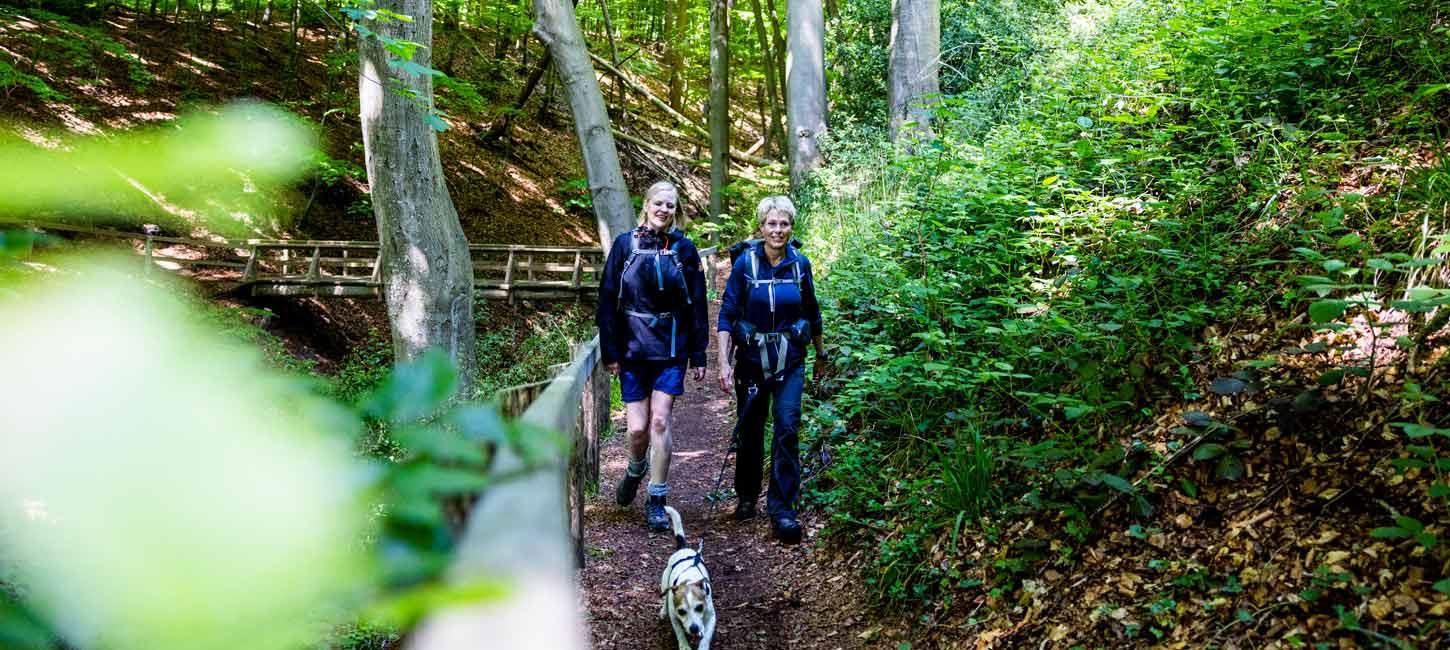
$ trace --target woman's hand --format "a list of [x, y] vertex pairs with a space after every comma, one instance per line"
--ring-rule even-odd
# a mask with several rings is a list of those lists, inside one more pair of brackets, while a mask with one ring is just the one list
[[613, 362], [606, 364], [606, 369], [611, 375], [618, 376], [619, 374], [620, 366], [618, 362]]
[[720, 364], [719, 385], [722, 391], [729, 395], [732, 391], [734, 369], [732, 365], [727, 362], [722, 361]]
[[824, 350], [818, 350], [814, 356], [813, 367], [813, 381], [819, 382], [823, 376], [826, 369], [829, 358]]
[[705, 381], [706, 368], [702, 366], [697, 366], [692, 369], [692, 378], [697, 383]]

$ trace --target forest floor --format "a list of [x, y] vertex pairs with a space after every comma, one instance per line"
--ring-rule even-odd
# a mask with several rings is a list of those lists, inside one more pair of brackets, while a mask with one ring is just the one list
[[[712, 648], [730, 650], [782, 648], [832, 650], [878, 647], [880, 631], [868, 615], [858, 576], [819, 544], [817, 536], [824, 524], [817, 513], [803, 512], [804, 542], [795, 546], [782, 545], [773, 539], [765, 513], [742, 523], [733, 519], [734, 499], [712, 502], [708, 497], [733, 487], [734, 455], [717, 490], [734, 420], [734, 400], [720, 391], [713, 372], [702, 383], [687, 382], [685, 395], [677, 401], [673, 416], [673, 447], [669, 503], [680, 511], [689, 544], [703, 544], [704, 561], [710, 573], [718, 625]], [[660, 577], [674, 548], [672, 533], [651, 533], [643, 522], [642, 495], [627, 509], [615, 504], [613, 488], [624, 472], [628, 457], [622, 412], [616, 414], [614, 435], [601, 450], [600, 488], [585, 504], [586, 566], [580, 573], [593, 645], [598, 650], [668, 649], [677, 647], [669, 623], [658, 618]], [[716, 348], [709, 348], [710, 368], [717, 368]]]

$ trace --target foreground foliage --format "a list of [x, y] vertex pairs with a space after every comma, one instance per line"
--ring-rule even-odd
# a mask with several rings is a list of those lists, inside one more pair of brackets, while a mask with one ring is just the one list
[[[1041, 625], [1055, 640], [1224, 642], [1235, 638], [1397, 644], [1445, 638], [1447, 550], [1437, 539], [1447, 521], [1444, 436], [1446, 264], [1450, 168], [1443, 145], [1447, 21], [1429, 3], [1399, 0], [1347, 3], [1278, 0], [1171, 2], [1121, 0], [1031, 7], [1041, 28], [1024, 34], [1022, 21], [981, 36], [974, 84], [943, 101], [939, 137], [906, 155], [875, 144], [875, 131], [838, 134], [833, 167], [820, 174], [808, 204], [812, 251], [830, 259], [833, 335], [843, 357], [832, 399], [815, 406], [813, 436], [836, 447], [836, 464], [814, 498], [833, 515], [835, 535], [878, 551], [865, 576], [880, 601], [925, 609], [930, 621], [993, 638]], [[1069, 577], [1086, 605], [1059, 608]]]

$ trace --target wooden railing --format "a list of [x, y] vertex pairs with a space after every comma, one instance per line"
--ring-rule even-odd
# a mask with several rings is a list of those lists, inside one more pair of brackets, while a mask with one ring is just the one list
[[456, 584], [468, 584], [483, 580], [506, 580], [509, 585], [508, 595], [498, 602], [462, 606], [433, 615], [415, 630], [409, 648], [423, 650], [452, 650], [481, 647], [526, 647], [571, 649], [587, 647], [582, 620], [576, 613], [578, 595], [573, 572], [584, 560], [583, 511], [583, 485], [598, 476], [598, 440], [609, 425], [609, 379], [603, 368], [597, 337], [576, 349], [572, 361], [552, 380], [499, 391], [506, 410], [525, 407], [518, 419], [545, 430], [559, 432], [572, 444], [555, 456], [538, 461], [532, 471], [512, 449], [502, 445], [496, 454], [492, 470], [501, 475], [521, 474], [488, 489], [475, 504], [447, 579]]
[[[55, 223], [25, 222], [19, 224], [45, 230], [140, 242], [147, 268], [195, 271], [206, 266], [215, 270], [204, 279], [235, 283], [239, 289], [254, 295], [283, 296], [338, 296], [371, 297], [380, 295], [382, 262], [379, 244], [373, 241], [251, 239], [243, 240], [199, 240]], [[536, 300], [588, 299], [597, 293], [605, 256], [597, 247], [499, 245], [470, 245], [476, 291], [486, 298]], [[716, 247], [700, 250], [707, 269], [712, 269]], [[706, 272], [708, 293], [715, 294], [715, 273]]]

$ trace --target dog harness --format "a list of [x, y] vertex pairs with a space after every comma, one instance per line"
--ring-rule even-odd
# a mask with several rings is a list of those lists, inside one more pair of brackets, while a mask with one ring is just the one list
[[700, 579], [704, 587], [706, 596], [710, 594], [710, 585], [708, 577], [701, 572], [696, 568], [702, 566], [702, 554], [697, 550], [694, 554], [688, 557], [683, 557], [673, 562], [668, 569], [670, 573], [674, 573], [676, 567], [685, 563], [691, 564], [673, 577], [669, 586], [662, 589], [661, 596], [668, 592], [678, 585], [682, 582], [681, 577], [694, 570], [700, 573]]

